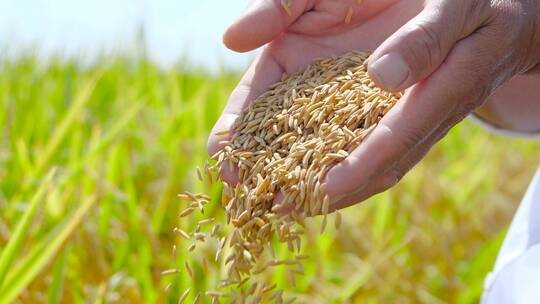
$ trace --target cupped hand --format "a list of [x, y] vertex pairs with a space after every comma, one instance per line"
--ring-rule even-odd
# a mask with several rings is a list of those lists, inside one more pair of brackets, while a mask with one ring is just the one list
[[[227, 136], [216, 136], [216, 132], [230, 129], [233, 123], [243, 109], [272, 84], [279, 81], [283, 73], [291, 74], [311, 63], [314, 58], [342, 54], [354, 50], [367, 50], [372, 51], [397, 29], [420, 11], [422, 0], [364, 0], [360, 3], [356, 0], [292, 0], [288, 13], [279, 0], [254, 0], [244, 14], [228, 28], [224, 35], [224, 44], [232, 50], [243, 52], [265, 46], [255, 59], [230, 96], [228, 103], [213, 129], [208, 142], [209, 155], [213, 154], [219, 150], [219, 141], [227, 139]], [[236, 173], [225, 166], [222, 171], [222, 179], [230, 183], [235, 183], [237, 178]], [[353, 13], [349, 23], [345, 20], [350, 8]]]
[[[540, 43], [538, 33], [540, 10], [537, 1], [515, 0], [448, 0], [426, 1], [396, 1], [366, 0], [359, 6], [356, 1], [322, 0], [318, 1], [294, 0], [290, 15], [286, 14], [278, 0], [255, 1], [246, 14], [228, 29], [224, 38], [226, 45], [233, 50], [246, 51], [266, 44], [265, 48], [249, 69], [233, 93], [225, 110], [213, 130], [228, 129], [243, 108], [270, 85], [278, 80], [283, 72], [291, 73], [308, 64], [315, 57], [340, 54], [353, 50], [376, 50], [370, 59], [369, 72], [376, 83], [387, 90], [406, 90], [405, 94], [395, 107], [386, 115], [368, 138], [344, 160], [330, 170], [326, 178], [327, 191], [331, 198], [333, 208], [342, 208], [392, 187], [410, 170], [449, 129], [482, 104], [501, 85], [517, 74], [535, 73], [540, 57]], [[218, 138], [212, 136], [209, 141], [209, 151], [216, 151]], [[354, 13], [349, 23], [343, 22], [350, 6]], [[235, 179], [233, 175], [224, 178]]]

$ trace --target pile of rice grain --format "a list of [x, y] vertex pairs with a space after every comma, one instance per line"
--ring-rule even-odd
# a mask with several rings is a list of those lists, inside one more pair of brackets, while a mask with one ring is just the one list
[[[293, 251], [300, 251], [305, 217], [320, 214], [324, 215], [322, 232], [326, 224], [326, 216], [330, 211], [329, 200], [325, 193], [324, 177], [330, 168], [348, 156], [366, 137], [381, 119], [401, 97], [401, 93], [390, 93], [377, 88], [367, 74], [367, 53], [353, 52], [339, 57], [319, 59], [302, 71], [290, 76], [285, 76], [243, 110], [233, 127], [231, 139], [220, 141], [222, 149], [212, 157], [216, 162], [212, 167], [206, 166], [206, 174], [198, 173], [201, 179], [205, 174], [212, 182], [210, 171], [218, 172], [226, 162], [229, 168], [238, 168], [239, 181], [235, 186], [224, 182], [221, 200], [231, 232], [228, 238], [223, 237], [218, 239], [216, 259], [221, 258], [225, 249], [231, 253], [224, 257], [227, 268], [227, 278], [223, 279], [222, 286], [237, 285], [236, 289], [225, 293], [211, 292], [214, 300], [219, 296], [228, 296], [233, 303], [249, 300], [254, 303], [266, 302], [272, 299], [281, 303], [282, 291], [269, 292], [274, 286], [261, 283], [244, 284], [251, 276], [262, 272], [268, 267], [279, 265], [292, 265], [299, 274], [303, 271], [301, 259], [306, 256], [299, 256], [291, 260], [278, 260], [274, 258], [267, 261], [261, 261], [263, 253], [275, 236]], [[199, 207], [202, 212], [209, 199], [206, 195], [187, 193], [181, 196], [191, 201], [191, 205], [181, 215], [186, 216]], [[204, 242], [206, 235], [198, 224], [196, 231], [190, 234], [182, 231], [183, 237]], [[279, 193], [281, 204], [274, 204]], [[210, 237], [217, 237], [214, 227]], [[221, 131], [219, 135], [224, 136], [227, 131]], [[204, 219], [203, 225], [212, 222]]]

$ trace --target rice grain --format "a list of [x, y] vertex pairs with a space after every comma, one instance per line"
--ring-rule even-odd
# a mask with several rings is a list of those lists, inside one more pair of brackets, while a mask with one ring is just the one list
[[[326, 229], [328, 215], [333, 209], [326, 191], [325, 176], [332, 167], [348, 157], [350, 153], [364, 141], [384, 115], [390, 110], [401, 97], [403, 93], [390, 93], [376, 87], [367, 72], [368, 53], [352, 52], [342, 56], [317, 59], [304, 70], [291, 75], [284, 74], [281, 81], [271, 86], [269, 90], [258, 97], [240, 113], [230, 132], [218, 131], [216, 135], [230, 135], [229, 139], [218, 141], [221, 149], [212, 156], [213, 166], [206, 162], [203, 170], [210, 185], [214, 182], [213, 174], [219, 173], [223, 165], [238, 169], [238, 184], [233, 185], [223, 182], [222, 195], [218, 202], [225, 211], [228, 237], [217, 238], [215, 262], [221, 261], [226, 268], [226, 279], [218, 286], [225, 287], [235, 283], [237, 288], [225, 293], [235, 300], [253, 303], [265, 302], [270, 297], [282, 300], [279, 291], [267, 295], [275, 286], [254, 282], [247, 287], [241, 288], [250, 278], [272, 267], [281, 265], [294, 267], [290, 283], [295, 284], [295, 275], [304, 274], [302, 261], [308, 257], [300, 254], [289, 260], [277, 260], [271, 241], [275, 236], [293, 252], [300, 252], [301, 238], [305, 231], [305, 217], [322, 214], [321, 234]], [[180, 213], [181, 218], [190, 215], [197, 207], [204, 214], [204, 205], [211, 201], [209, 196], [187, 192], [178, 196], [191, 202], [188, 208]], [[207, 218], [199, 221], [192, 236], [198, 242], [208, 241], [204, 226], [215, 222], [214, 218]], [[346, 25], [352, 21], [353, 8], [349, 6], [345, 20]], [[282, 0], [281, 4], [286, 13], [291, 14], [289, 0]], [[340, 212], [336, 213], [334, 224], [338, 230], [342, 221]], [[216, 238], [220, 225], [215, 223], [209, 235]], [[283, 199], [279, 206], [274, 204], [275, 195], [280, 191]], [[185, 265], [189, 275], [193, 276], [191, 268], [186, 260]], [[188, 240], [190, 235], [182, 230], [177, 231]], [[191, 244], [188, 250], [195, 251], [195, 244]], [[268, 260], [263, 253], [269, 253], [272, 259]], [[206, 259], [202, 266], [207, 271]], [[204, 174], [198, 169], [198, 177]]]

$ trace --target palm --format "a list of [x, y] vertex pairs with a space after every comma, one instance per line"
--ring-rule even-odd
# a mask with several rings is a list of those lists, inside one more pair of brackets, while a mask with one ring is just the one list
[[[421, 1], [388, 0], [366, 1], [359, 6], [356, 0], [337, 1], [333, 0], [323, 0], [318, 2], [313, 9], [303, 14], [291, 24], [285, 33], [278, 38], [269, 43], [267, 51], [283, 70], [282, 72], [291, 73], [309, 64], [314, 58], [319, 57], [337, 55], [354, 50], [373, 50], [397, 29], [421, 10]], [[354, 13], [349, 23], [344, 22], [349, 8], [353, 9]], [[274, 82], [280, 77], [276, 77], [267, 81]]]

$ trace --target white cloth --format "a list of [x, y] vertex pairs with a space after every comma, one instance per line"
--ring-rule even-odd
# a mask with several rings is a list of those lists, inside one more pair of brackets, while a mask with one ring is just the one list
[[492, 133], [504, 136], [515, 138], [529, 139], [540, 140], [540, 131], [536, 132], [524, 132], [508, 130], [494, 125], [477, 115], [473, 113], [468, 116], [469, 119], [478, 124]]
[[[481, 300], [481, 304], [540, 304], [540, 168], [533, 179], [514, 217], [498, 255], [493, 271], [487, 275], [484, 285], [484, 293]], [[510, 131], [495, 127], [474, 114], [471, 119], [494, 133], [506, 136], [533, 139], [540, 139], [540, 133], [523, 133]]]
[[487, 276], [484, 286], [485, 291], [482, 300], [482, 304], [540, 304], [540, 171], [539, 169], [530, 185], [512, 222], [497, 258], [493, 271]]

